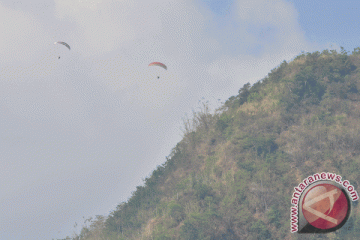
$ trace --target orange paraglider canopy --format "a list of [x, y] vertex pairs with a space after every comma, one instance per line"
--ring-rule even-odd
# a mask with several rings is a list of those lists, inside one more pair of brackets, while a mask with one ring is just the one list
[[159, 66], [165, 69], [166, 70], [167, 70], [167, 66], [162, 63], [158, 62], [153, 62], [148, 65], [149, 66]]

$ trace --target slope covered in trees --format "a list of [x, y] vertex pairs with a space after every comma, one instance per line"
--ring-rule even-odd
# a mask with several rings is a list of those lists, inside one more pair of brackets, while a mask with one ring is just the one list
[[239, 94], [228, 99], [222, 107], [212, 115], [206, 105], [190, 119], [184, 120], [184, 137], [174, 148], [164, 164], [153, 171], [150, 177], [145, 179], [144, 186], [138, 186], [128, 201], [120, 204], [109, 216], [99, 216], [83, 229], [80, 234], [66, 239], [149, 239], [153, 240], [178, 239], [315, 239], [356, 239], [360, 234], [360, 209], [355, 201], [351, 215], [346, 225], [336, 232], [325, 235], [298, 235], [290, 233], [290, 200], [295, 186], [306, 177], [317, 172], [332, 172], [340, 175], [351, 182], [357, 190], [360, 184], [360, 54], [360, 48], [356, 48], [350, 56], [344, 49], [339, 53], [334, 50], [302, 54], [289, 63], [283, 62], [263, 79], [253, 85], [246, 84], [239, 90]]

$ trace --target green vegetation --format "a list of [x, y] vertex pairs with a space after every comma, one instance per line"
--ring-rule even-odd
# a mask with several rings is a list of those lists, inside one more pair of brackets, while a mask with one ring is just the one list
[[290, 233], [290, 199], [294, 188], [304, 178], [317, 172], [334, 172], [349, 180], [357, 190], [360, 185], [360, 71], [360, 48], [356, 48], [350, 56], [343, 48], [339, 54], [335, 50], [302, 54], [289, 63], [284, 61], [266, 77], [252, 86], [248, 83], [241, 88], [238, 95], [229, 98], [221, 108], [212, 115], [206, 105], [190, 119], [184, 120], [184, 137], [174, 148], [164, 164], [156, 169], [149, 178], [145, 179], [144, 186], [139, 186], [127, 202], [119, 204], [116, 209], [107, 217], [99, 216], [91, 222], [90, 226], [83, 228], [80, 234], [66, 239], [147, 239], [151, 240], [180, 239], [310, 239], [357, 239], [360, 234], [360, 211], [358, 205], [354, 204], [350, 218], [343, 228], [334, 233], [323, 235], [298, 235]]

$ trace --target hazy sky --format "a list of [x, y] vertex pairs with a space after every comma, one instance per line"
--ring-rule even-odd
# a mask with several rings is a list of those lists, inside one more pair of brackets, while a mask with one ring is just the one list
[[[350, 51], [359, 46], [360, 1], [260, 0], [192, 0], [141, 0], [95, 0], [15, 1], [1, 0], [0, 5], [0, 179], [0, 239], [23, 240], [62, 238], [73, 233], [75, 221], [79, 231], [84, 219], [96, 215], [108, 215], [119, 203], [128, 199], [136, 188], [160, 164], [164, 163], [171, 150], [181, 138], [182, 118], [198, 107], [199, 100], [204, 97], [214, 107], [218, 98], [223, 101], [235, 94], [247, 82], [253, 83], [265, 77], [269, 71], [285, 60], [289, 61], [302, 52], [321, 51], [326, 48], [337, 49], [341, 46]], [[159, 67], [148, 67], [149, 62], [159, 61], [167, 64], [167, 71]], [[71, 51], [61, 45], [55, 45], [54, 41], [66, 41], [71, 47]]]

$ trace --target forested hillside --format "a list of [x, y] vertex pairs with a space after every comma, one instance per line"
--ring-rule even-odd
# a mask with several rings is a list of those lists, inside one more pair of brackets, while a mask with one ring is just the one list
[[184, 121], [184, 137], [174, 148], [164, 164], [153, 171], [150, 177], [145, 179], [143, 186], [138, 186], [128, 201], [120, 204], [109, 216], [99, 216], [85, 224], [80, 234], [67, 239], [103, 240], [124, 239], [147, 239], [152, 240], [195, 239], [222, 240], [241, 239], [358, 239], [360, 235], [360, 213], [358, 205], [354, 202], [351, 215], [346, 225], [336, 232], [324, 235], [299, 235], [290, 233], [290, 207], [293, 190], [303, 179], [316, 172], [333, 172], [350, 181], [359, 193], [360, 178], [360, 48], [355, 49], [350, 55], [343, 48], [339, 54], [335, 50], [302, 54], [289, 63], [283, 62], [263, 79], [252, 85], [246, 84], [239, 90], [239, 94], [228, 99], [220, 109], [211, 114], [206, 104], [191, 118]]

